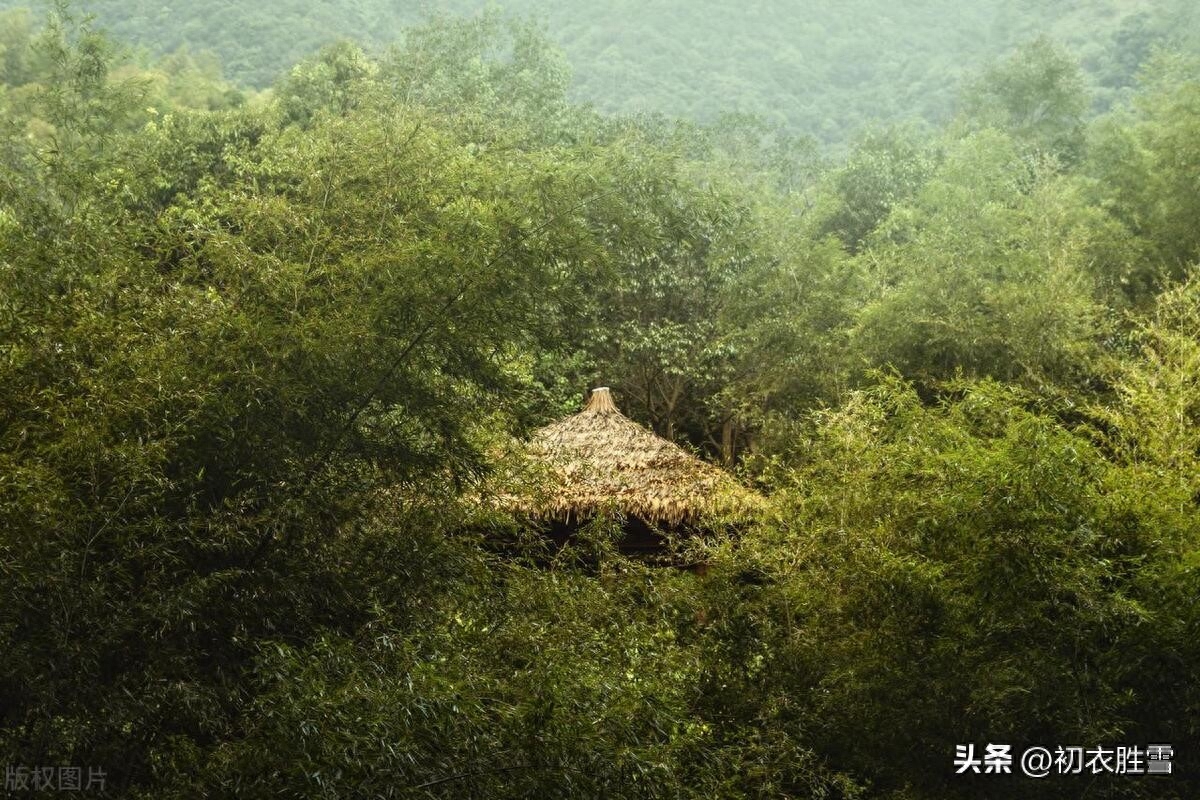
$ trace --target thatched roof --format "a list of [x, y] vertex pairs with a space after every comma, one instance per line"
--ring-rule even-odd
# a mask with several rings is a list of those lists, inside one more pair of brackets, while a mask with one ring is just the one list
[[517, 499], [514, 505], [524, 512], [541, 519], [565, 522], [587, 518], [601, 511], [616, 511], [656, 525], [695, 524], [720, 517], [741, 516], [758, 506], [762, 498], [737, 483], [728, 473], [703, 461], [619, 413], [607, 387], [595, 389], [582, 412], [535, 431], [526, 449], [535, 464], [545, 469], [549, 489], [544, 494]]

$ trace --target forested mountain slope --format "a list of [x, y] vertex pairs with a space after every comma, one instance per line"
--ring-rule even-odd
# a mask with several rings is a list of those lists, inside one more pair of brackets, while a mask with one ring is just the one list
[[[137, 63], [78, 19], [0, 14], [0, 729], [6, 796], [34, 796], [48, 764], [106, 776], [98, 796], [150, 800], [208, 797], [393, 797], [438, 800], [759, 800], [1194, 800], [1200, 731], [1200, 57], [1163, 50], [1140, 68], [1129, 107], [1090, 119], [1087, 82], [1071, 54], [1042, 37], [977, 70], [951, 123], [932, 130], [880, 126], [831, 159], [744, 120], [708, 127], [662, 117], [605, 115], [571, 101], [562, 55], [531, 31], [443, 18], [377, 55], [343, 42], [295, 63], [261, 95], [221, 82], [218, 60], [176, 56]], [[623, 519], [601, 515], [559, 551], [527, 517], [492, 511], [478, 501], [543, 483], [502, 458], [514, 440], [577, 409], [584, 390], [607, 384], [625, 414], [709, 458], [721, 457], [766, 497], [762, 517], [712, 540], [679, 543], [709, 565], [705, 576], [654, 568], [617, 551]], [[1098, 768], [1034, 780], [1017, 771], [1030, 747], [1084, 746]], [[1175, 748], [1174, 775], [1118, 774], [1115, 747], [1146, 765], [1149, 743]], [[963, 774], [956, 753], [1010, 744], [1012, 773]], [[1077, 3], [1060, 21], [1091, 19]]]
[[[1132, 76], [1154, 40], [1195, 36], [1196, 14], [1187, 0], [980, 0], [968, 3], [951, 0], [891, 3], [874, 0], [826, 0], [804, 3], [776, 0], [731, 3], [724, 0], [594, 1], [510, 0], [495, 9], [544, 22], [550, 37], [564, 49], [574, 70], [574, 97], [611, 112], [655, 111], [709, 121], [722, 111], [750, 112], [829, 142], [843, 142], [867, 123], [917, 116], [938, 124], [951, 114], [958, 85], [982, 66], [1029, 39], [1045, 34], [1067, 45], [1082, 62], [1101, 110], [1129, 89]], [[377, 0], [336, 0], [320, 3], [278, 0], [249, 4], [217, 0], [90, 0], [80, 5], [119, 38], [161, 55], [183, 47], [216, 53], [234, 82], [262, 87], [319, 46], [342, 36], [377, 45], [393, 42], [407, 26], [433, 13], [476, 13], [486, 5], [482, 0], [394, 3]], [[0, 8], [28, 5], [28, 0], [1, 0]]]

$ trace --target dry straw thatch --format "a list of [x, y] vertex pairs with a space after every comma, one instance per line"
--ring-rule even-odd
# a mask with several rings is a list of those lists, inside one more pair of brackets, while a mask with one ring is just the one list
[[615, 406], [608, 388], [595, 389], [583, 411], [534, 432], [527, 453], [547, 474], [549, 486], [544, 494], [510, 499], [518, 510], [543, 520], [568, 523], [583, 520], [602, 512], [617, 512], [657, 526], [701, 525], [705, 522], [743, 517], [759, 506], [762, 498], [738, 484], [728, 473], [701, 460], [622, 415]]

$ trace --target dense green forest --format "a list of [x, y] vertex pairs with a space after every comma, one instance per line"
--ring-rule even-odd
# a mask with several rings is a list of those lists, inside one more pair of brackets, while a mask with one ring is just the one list
[[[272, 84], [299, 60], [340, 37], [350, 38], [379, 53], [428, 15], [475, 13], [485, 8], [544, 24], [548, 38], [560, 47], [575, 76], [568, 95], [610, 113], [662, 113], [710, 123], [725, 113], [749, 114], [828, 143], [844, 143], [869, 124], [917, 119], [940, 127], [955, 114], [958, 87], [991, 61], [1042, 34], [1062, 43], [1082, 66], [1096, 110], [1103, 111], [1130, 95], [1137, 69], [1155, 44], [1194, 48], [1200, 41], [1200, 15], [1193, 0], [930, 0], [904, 3], [846, 0], [805, 3], [777, 0], [731, 3], [720, 0], [595, 0], [591, 2], [433, 0], [417, 3], [353, 0], [313, 3], [296, 0], [265, 0], [255, 3], [128, 0], [87, 0], [82, 6], [118, 37], [154, 55], [213, 52], [233, 82], [261, 89]], [[0, 0], [0, 9], [30, 5], [29, 0]]]
[[[648, 26], [645, 106], [696, 116], [618, 115], [627, 59], [593, 69], [618, 42], [582, 20], [559, 48], [539, 27], [494, 14], [427, 21], [387, 48], [336, 42], [270, 76], [324, 37], [393, 18], [271, 5], [159, 6], [113, 27], [145, 44], [170, 20], [180, 38], [155, 41], [162, 57], [129, 53], [61, 6], [46, 18], [10, 10], [0, 19], [0, 763], [29, 770], [52, 764], [104, 768], [111, 797], [821, 798], [911, 800], [1197, 797], [1200, 742], [1200, 325], [1200, 60], [1158, 3], [971, 4], [929, 2], [864, 27], [868, 3], [827, 4], [823, 20], [775, 25], [768, 2], [713, 14], [690, 55], [750, 39], [779, 57], [742, 81], [676, 89], [699, 74], [667, 41], [692, 40], [677, 28]], [[653, 567], [616, 551], [619, 520], [603, 520], [555, 554], [518, 518], [479, 501], [507, 489], [497, 456], [535, 427], [577, 410], [586, 389], [609, 384], [627, 415], [733, 471], [767, 499], [754, 523], [702, 545], [706, 575]], [[956, 745], [1174, 746], [1174, 775], [955, 774]], [[807, 47], [782, 45], [796, 29], [825, 44], [846, 73], [814, 70], [812, 107], [790, 89]], [[914, 73], [896, 72], [877, 41], [921, 20], [931, 25], [906, 43], [939, 57]], [[867, 126], [831, 154], [803, 134], [815, 130], [830, 139], [906, 110], [944, 124]], [[682, 15], [675, 6], [627, 3], [600, 15]]]

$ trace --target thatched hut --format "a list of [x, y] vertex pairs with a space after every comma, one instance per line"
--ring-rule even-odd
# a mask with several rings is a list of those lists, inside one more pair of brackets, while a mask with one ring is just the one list
[[662, 556], [669, 535], [700, 535], [747, 519], [761, 503], [761, 498], [738, 483], [732, 476], [620, 414], [607, 387], [595, 388], [582, 412], [535, 431], [525, 451], [540, 473], [542, 491], [509, 498], [509, 507], [544, 525], [555, 539], [565, 541], [581, 526], [605, 513], [621, 521], [624, 534], [619, 547], [627, 554]]

